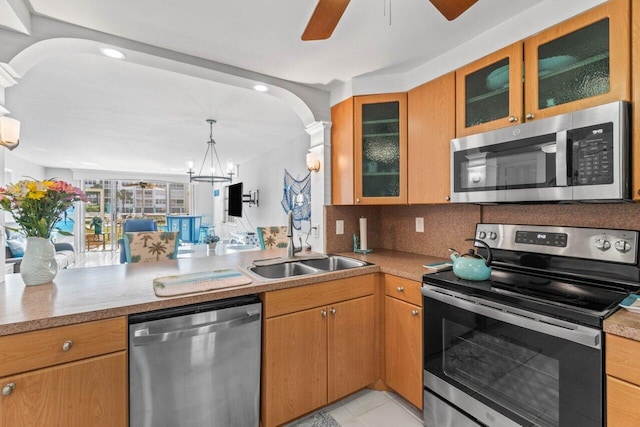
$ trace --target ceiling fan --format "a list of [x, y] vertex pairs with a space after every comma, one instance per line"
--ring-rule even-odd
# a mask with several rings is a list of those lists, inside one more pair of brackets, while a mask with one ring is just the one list
[[[333, 32], [350, 1], [351, 0], [318, 0], [316, 7], [308, 23], [302, 36], [302, 41], [323, 40], [329, 38]], [[455, 19], [479, 0], [429, 0], [440, 12], [447, 20], [451, 21]]]
[[143, 189], [163, 188], [162, 187], [148, 182], [141, 181], [133, 183], [123, 184], [121, 185], [124, 187], [137, 187]]

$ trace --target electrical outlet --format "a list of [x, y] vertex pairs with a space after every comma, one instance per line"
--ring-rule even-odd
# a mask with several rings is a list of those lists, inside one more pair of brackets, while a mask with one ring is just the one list
[[341, 235], [344, 234], [344, 220], [336, 220], [336, 233], [337, 235]]
[[313, 233], [313, 237], [315, 238], [319, 238], [319, 229], [320, 225], [318, 224], [314, 224], [312, 227]]
[[424, 218], [422, 217], [416, 217], [415, 221], [416, 227], [416, 232], [420, 232], [420, 233], [424, 232]]

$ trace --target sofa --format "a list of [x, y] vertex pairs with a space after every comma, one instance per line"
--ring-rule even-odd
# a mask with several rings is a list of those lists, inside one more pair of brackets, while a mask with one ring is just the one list
[[[17, 223], [5, 223], [5, 264], [14, 263], [13, 272], [20, 273], [20, 266], [26, 245], [26, 237], [20, 232], [12, 230], [18, 228]], [[72, 243], [65, 242], [53, 243], [56, 251], [54, 258], [58, 264], [58, 269], [62, 269], [70, 267], [75, 263], [75, 249]]]

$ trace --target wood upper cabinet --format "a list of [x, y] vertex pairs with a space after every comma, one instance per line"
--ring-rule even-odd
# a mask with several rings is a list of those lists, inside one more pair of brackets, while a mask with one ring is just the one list
[[631, 100], [630, 65], [630, 0], [610, 0], [603, 4], [546, 30], [457, 70], [457, 108], [456, 131], [458, 137], [521, 123], [619, 100]]
[[332, 127], [331, 128], [331, 143], [332, 205], [354, 205], [354, 199], [354, 108], [354, 99], [351, 97], [332, 107], [331, 112]]
[[98, 321], [0, 337], [0, 386], [4, 389], [0, 399], [0, 426], [35, 426], [39, 425], [124, 427], [128, 425], [128, 396], [127, 325], [126, 317]]
[[423, 364], [422, 307], [420, 289], [420, 283], [385, 274], [385, 380], [386, 384], [419, 409], [423, 408], [422, 362]]
[[450, 198], [450, 142], [455, 136], [455, 73], [450, 73], [408, 91], [408, 204], [439, 204], [448, 202]]
[[640, 369], [636, 363], [640, 358], [640, 342], [610, 334], [606, 334], [606, 353], [607, 393], [606, 397], [607, 411], [607, 426], [635, 426], [640, 425], [640, 413], [637, 409], [640, 404]]
[[637, 124], [640, 123], [640, 27], [640, 7], [636, 3], [632, 8], [632, 30], [631, 28], [632, 38], [631, 45], [635, 47], [632, 52], [632, 63], [631, 68], [633, 93], [632, 94], [633, 105], [632, 112], [632, 123], [635, 129], [631, 132], [633, 141], [631, 152], [635, 154], [632, 157], [632, 198], [637, 201], [640, 200], [640, 132]]
[[396, 93], [394, 94], [359, 96], [348, 99], [332, 107], [331, 111], [332, 119], [332, 204], [337, 205], [368, 204], [406, 204], [407, 197], [407, 93]]
[[518, 42], [456, 70], [456, 136], [463, 136], [482, 132], [507, 126], [511, 124], [520, 123], [523, 113], [523, 87], [522, 83], [523, 69], [523, 48], [522, 43]]
[[407, 94], [403, 92], [391, 94], [360, 96], [354, 98], [354, 170], [355, 204], [407, 204]]
[[367, 386], [375, 381], [375, 350], [374, 275], [366, 275], [311, 285], [269, 292], [262, 295], [265, 320], [263, 332], [261, 426], [266, 427], [279, 426]]

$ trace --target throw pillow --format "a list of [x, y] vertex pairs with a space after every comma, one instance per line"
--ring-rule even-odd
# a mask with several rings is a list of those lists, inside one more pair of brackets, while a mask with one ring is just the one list
[[26, 249], [26, 238], [23, 236], [19, 236], [12, 239], [7, 240], [7, 244], [13, 257], [23, 257]]

